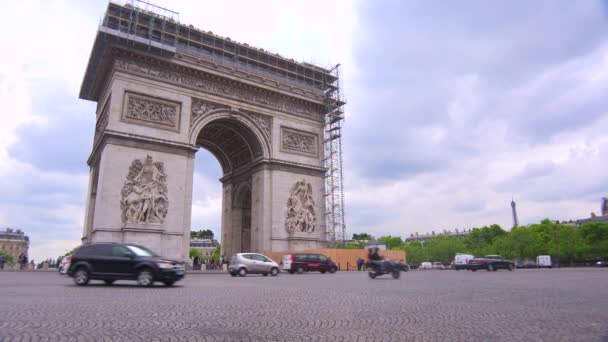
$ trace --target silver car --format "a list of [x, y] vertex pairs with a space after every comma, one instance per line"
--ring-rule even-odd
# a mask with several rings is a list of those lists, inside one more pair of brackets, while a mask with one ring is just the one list
[[233, 276], [238, 275], [242, 277], [250, 273], [255, 274], [253, 273], [261, 274], [264, 276], [270, 275], [275, 276], [279, 274], [279, 265], [271, 259], [261, 254], [255, 253], [237, 253], [231, 257], [228, 269], [229, 273]]

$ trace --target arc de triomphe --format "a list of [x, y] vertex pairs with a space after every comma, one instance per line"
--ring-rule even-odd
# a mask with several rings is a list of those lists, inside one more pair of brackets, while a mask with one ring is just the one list
[[199, 147], [207, 149], [217, 158], [223, 170], [222, 185], [221, 240], [225, 257], [240, 251], [256, 252], [320, 248], [326, 245], [323, 156], [324, 91], [328, 82], [336, 81], [328, 70], [305, 63], [300, 63], [181, 24], [168, 17], [131, 7], [110, 3], [96, 37], [80, 93], [80, 98], [97, 102], [94, 144], [89, 158], [90, 178], [82, 243], [105, 241], [138, 243], [171, 257], [187, 259], [191, 221], [194, 156]]

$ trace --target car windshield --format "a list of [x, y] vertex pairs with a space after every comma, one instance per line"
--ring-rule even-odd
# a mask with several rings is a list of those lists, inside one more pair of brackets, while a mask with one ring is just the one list
[[159, 255], [148, 249], [144, 247], [140, 246], [130, 245], [125, 246], [137, 256], [150, 256], [155, 257], [159, 256]]

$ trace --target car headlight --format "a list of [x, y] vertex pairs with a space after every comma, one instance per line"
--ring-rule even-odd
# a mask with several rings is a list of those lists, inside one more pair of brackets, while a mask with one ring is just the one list
[[169, 263], [157, 263], [157, 266], [160, 268], [166, 269], [169, 268], [173, 268], [173, 265]]

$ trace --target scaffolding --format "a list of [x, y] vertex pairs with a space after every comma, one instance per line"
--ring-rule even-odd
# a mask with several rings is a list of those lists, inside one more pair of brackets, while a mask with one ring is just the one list
[[342, 151], [342, 127], [344, 119], [344, 100], [340, 85], [341, 81], [340, 76], [340, 63], [330, 70], [332, 77], [328, 79], [325, 88], [325, 113], [324, 117], [325, 121], [324, 128], [324, 163], [326, 170], [325, 180], [326, 224], [327, 241], [331, 244], [343, 244], [346, 237], [346, 232], [344, 208], [343, 174]]
[[108, 8], [100, 26], [100, 31], [115, 39], [119, 38], [126, 39], [130, 47], [152, 49], [163, 54], [177, 54], [198, 60], [202, 59], [219, 64], [268, 79], [304, 88], [321, 95], [326, 84], [334, 82], [333, 76], [327, 69], [308, 63], [295, 61], [259, 48], [236, 42], [226, 37], [219, 36], [210, 31], [205, 31], [198, 29], [191, 25], [185, 25], [179, 22], [179, 13], [139, 0], [128, 0], [125, 5], [110, 2]]

